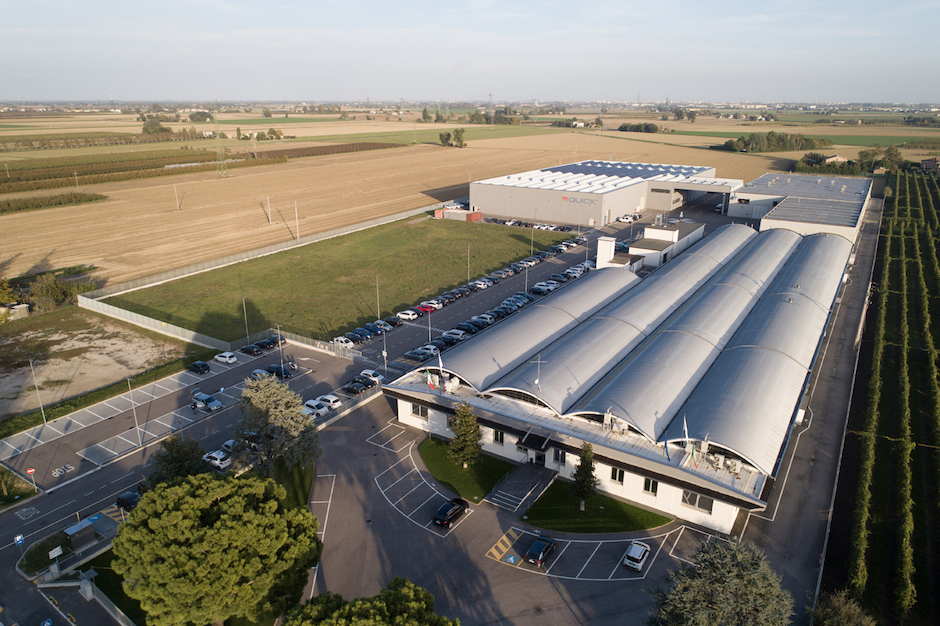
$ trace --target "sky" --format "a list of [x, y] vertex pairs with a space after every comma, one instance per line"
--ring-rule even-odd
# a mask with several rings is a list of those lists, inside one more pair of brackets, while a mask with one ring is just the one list
[[237, 101], [241, 102], [418, 101], [525, 101], [644, 101], [871, 102], [940, 103], [940, 1], [815, 1], [663, 0], [498, 1], [488, 0], [290, 0], [251, 2], [239, 0], [164, 0], [152, 3], [104, 0], [25, 2], [0, 0], [0, 101]]

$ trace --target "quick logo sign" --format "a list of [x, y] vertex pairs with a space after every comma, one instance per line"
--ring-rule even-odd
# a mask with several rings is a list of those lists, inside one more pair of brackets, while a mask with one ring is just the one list
[[572, 203], [593, 205], [596, 204], [597, 200], [596, 198], [578, 198], [563, 196], [562, 201], [566, 203]]

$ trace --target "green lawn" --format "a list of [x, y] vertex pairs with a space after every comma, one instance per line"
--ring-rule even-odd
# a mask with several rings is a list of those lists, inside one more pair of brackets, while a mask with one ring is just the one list
[[419, 447], [419, 452], [428, 470], [444, 487], [466, 499], [478, 504], [498, 481], [514, 467], [513, 463], [481, 454], [479, 461], [466, 470], [447, 459], [447, 442], [429, 437]]
[[44, 538], [29, 546], [19, 564], [20, 568], [26, 574], [30, 576], [34, 575], [39, 571], [46, 569], [50, 564], [55, 562], [56, 558], [50, 559], [48, 553], [58, 546], [63, 548], [62, 558], [69, 555], [73, 552], [69, 546], [69, 542], [64, 531], [59, 531]]
[[543, 529], [561, 532], [584, 533], [600, 533], [627, 532], [655, 528], [668, 523], [671, 519], [605, 496], [598, 495], [586, 501], [585, 511], [579, 511], [579, 500], [571, 494], [569, 483], [557, 479], [525, 514], [522, 519], [532, 525]]
[[[324, 341], [379, 317], [385, 317], [467, 281], [469, 245], [471, 276], [479, 277], [529, 255], [531, 231], [498, 225], [417, 218], [404, 220], [188, 277], [169, 283], [107, 299], [107, 303], [230, 342], [245, 335], [244, 296], [250, 332], [256, 332], [280, 324], [284, 330]], [[568, 238], [564, 233], [535, 230], [534, 235], [536, 250]], [[377, 280], [382, 313], [376, 311]]]
[[31, 483], [23, 480], [15, 474], [4, 467], [0, 467], [0, 481], [4, 486], [5, 492], [0, 490], [0, 511], [8, 506], [21, 503], [25, 499], [31, 497], [37, 493]]

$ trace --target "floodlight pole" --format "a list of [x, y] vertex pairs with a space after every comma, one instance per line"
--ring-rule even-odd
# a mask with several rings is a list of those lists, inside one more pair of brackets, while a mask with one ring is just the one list
[[80, 189], [77, 176], [77, 172], [72, 173], [74, 174], [75, 178], [77, 191], [80, 191]]
[[428, 312], [427, 317], [428, 315], [428, 337], [429, 343], [431, 340], [431, 312]]
[[248, 324], [247, 311], [245, 298], [243, 295], [243, 308], [246, 330], [246, 340], [250, 342], [250, 337]]
[[[377, 308], [377, 318], [381, 318], [380, 298], [379, 293], [379, 276], [377, 273], [376, 278], [376, 286]], [[384, 332], [383, 335], [384, 338]]]
[[298, 214], [297, 203], [296, 201], [294, 202], [295, 206], [295, 221], [297, 236], [297, 237], [298, 242], [300, 238], [299, 231], [299, 219]]
[[178, 211], [180, 210], [180, 206], [177, 189], [177, 185], [175, 184], [174, 184], [174, 193], [176, 200], [177, 207]]
[[129, 390], [130, 399], [132, 404], [132, 408], [135, 422], [135, 429], [137, 432], [139, 447], [142, 447], [142, 441], [139, 424], [136, 412], [136, 405], [133, 399], [131, 383], [130, 378], [127, 379]]
[[467, 274], [467, 279], [469, 282], [470, 278], [470, 245], [468, 242], [468, 253]]
[[31, 371], [34, 381], [34, 385], [36, 389], [39, 402], [44, 423], [47, 424], [46, 416], [45, 415], [40, 393], [37, 380], [35, 374], [32, 359], [30, 362]]
[[279, 357], [280, 361], [280, 365], [283, 371], [283, 346], [281, 333], [279, 324], [276, 324], [278, 339]]

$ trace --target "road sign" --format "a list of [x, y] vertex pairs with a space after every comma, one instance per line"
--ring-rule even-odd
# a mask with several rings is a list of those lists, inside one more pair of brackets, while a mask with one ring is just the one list
[[53, 623], [51, 619], [45, 619], [41, 624], [41, 626], [52, 626], [52, 622]]
[[25, 540], [24, 541], [24, 536], [21, 534], [15, 536], [14, 540], [16, 545], [18, 546], [23, 544]]
[[35, 473], [35, 469], [33, 468], [28, 468], [27, 470], [27, 474], [31, 474], [30, 475]]
[[49, 552], [49, 559], [54, 559], [59, 556], [63, 554], [63, 549], [61, 546], [57, 546], [57, 547], [50, 551]]

